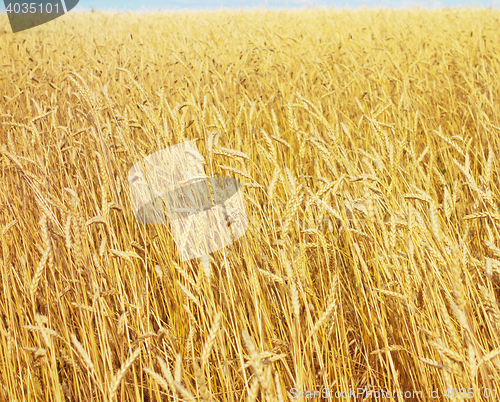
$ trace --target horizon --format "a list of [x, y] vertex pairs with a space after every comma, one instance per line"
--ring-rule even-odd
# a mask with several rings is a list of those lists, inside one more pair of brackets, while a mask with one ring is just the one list
[[[153, 0], [120, 2], [116, 0], [107, 2], [104, 8], [101, 2], [93, 0], [83, 0], [70, 12], [134, 12], [138, 13], [180, 11], [219, 11], [224, 10], [228, 11], [255, 10], [298, 10], [316, 8], [331, 8], [341, 10], [356, 10], [365, 8], [420, 9], [467, 8], [500, 8], [500, 0], [494, 0], [478, 2], [443, 0], [422, 1], [408, 0], [390, 0], [372, 1], [368, 0], [342, 1], [286, 0], [268, 0], [264, 1], [240, 0], [236, 2], [225, 0], [216, 3], [203, 0], [183, 0], [165, 1]], [[5, 12], [3, 1], [0, 5], [0, 12]]]

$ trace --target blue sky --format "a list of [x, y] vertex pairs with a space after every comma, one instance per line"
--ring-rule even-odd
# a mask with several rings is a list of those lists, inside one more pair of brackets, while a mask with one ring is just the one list
[[[270, 8], [305, 8], [313, 6], [331, 6], [337, 8], [355, 8], [364, 6], [371, 7], [382, 5], [395, 8], [416, 6], [420, 4], [424, 8], [461, 7], [473, 5], [479, 7], [492, 7], [496, 8], [500, 7], [500, 0], [457, 0], [427, 0], [424, 2], [418, 2], [414, 0], [266, 0], [232, 0], [116, 0], [105, 1], [93, 0], [80, 0], [79, 4], [74, 10], [83, 10], [92, 8], [99, 9], [115, 9], [119, 11], [126, 9], [135, 11], [161, 9], [204, 9], [231, 8], [251, 8], [264, 6]], [[0, 11], [6, 10], [2, 1], [0, 2]]]
[[[338, 8], [353, 8], [365, 6], [376, 6], [381, 4], [396, 7], [407, 7], [420, 4], [416, 1], [410, 0], [266, 0], [224, 0], [145, 0], [141, 1], [123, 0], [114, 0], [105, 2], [97, 0], [81, 0], [78, 6], [84, 8], [126, 8], [135, 10], [148, 9], [169, 9], [174, 8], [178, 9], [217, 8], [221, 7], [230, 8], [249, 8], [265, 6], [272, 8], [291, 8], [317, 6], [332, 6]], [[428, 0], [426, 7], [462, 7], [472, 4], [472, 0]], [[477, 0], [473, 2], [475, 6], [496, 7], [500, 6], [500, 0]]]

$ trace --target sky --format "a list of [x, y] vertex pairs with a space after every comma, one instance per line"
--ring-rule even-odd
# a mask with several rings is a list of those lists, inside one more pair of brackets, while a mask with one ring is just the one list
[[[235, 8], [260, 8], [260, 7], [285, 9], [286, 8], [305, 8], [317, 6], [324, 6], [338, 8], [348, 8], [353, 9], [364, 6], [369, 7], [384, 6], [396, 8], [418, 6], [425, 8], [462, 7], [468, 6], [500, 8], [500, 0], [429, 0], [418, 2], [415, 0], [139, 0], [111, 0], [107, 1], [97, 0], [80, 0], [79, 5], [73, 10], [88, 10], [92, 8], [99, 10], [110, 9], [120, 11], [130, 10], [139, 11], [145, 11], [159, 9], [173, 9], [182, 10], [189, 9], [193, 10], [202, 9]], [[0, 2], [0, 12], [5, 10], [3, 2]], [[21, 3], [28, 0], [20, 0]]]
[[[223, 7], [228, 8], [250, 8], [263, 6], [269, 8], [304, 8], [318, 6], [328, 6], [338, 8], [355, 8], [365, 6], [369, 7], [381, 5], [385, 5], [395, 7], [406, 7], [420, 4], [416, 1], [410, 0], [308, 0], [202, 0], [144, 0], [140, 1], [124, 0], [113, 0], [104, 2], [97, 0], [80, 0], [79, 7], [85, 8], [116, 8], [118, 9], [126, 7], [133, 10], [150, 9], [169, 9], [173, 8], [182, 9], [206, 9]], [[472, 5], [472, 0], [429, 0], [421, 7], [431, 8], [440, 7], [463, 7], [467, 5]], [[500, 0], [475, 0], [474, 5], [478, 7], [500, 7]]]

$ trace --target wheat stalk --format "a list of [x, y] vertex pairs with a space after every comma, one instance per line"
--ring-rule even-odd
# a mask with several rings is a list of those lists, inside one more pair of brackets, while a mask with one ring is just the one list
[[84, 348], [77, 338], [74, 334], [71, 334], [71, 340], [77, 351], [82, 360], [87, 368], [91, 373], [95, 373], [95, 370], [94, 365], [92, 361]]
[[119, 386], [126, 374], [134, 362], [139, 356], [141, 352], [141, 348], [137, 348], [137, 349], [133, 351], [125, 362], [117, 372], [113, 378], [109, 390], [109, 400], [113, 400], [115, 396]]
[[318, 320], [317, 320], [308, 337], [308, 339], [312, 338], [318, 331], [325, 322], [330, 319], [331, 316], [334, 315], [337, 308], [336, 291], [338, 278], [335, 276], [330, 287], [331, 294], [328, 298], [325, 311], [322, 314]]
[[220, 328], [221, 323], [222, 319], [222, 314], [218, 313], [214, 319], [214, 322], [207, 338], [206, 339], [201, 355], [201, 360], [202, 368], [206, 366], [208, 362], [209, 357], [211, 353], [215, 343], [217, 334]]
[[36, 293], [38, 289], [39, 283], [45, 269], [46, 264], [50, 257], [51, 252], [51, 248], [46, 248], [44, 251], [37, 268], [35, 271], [32, 281], [30, 289], [30, 293], [32, 298], [34, 298]]

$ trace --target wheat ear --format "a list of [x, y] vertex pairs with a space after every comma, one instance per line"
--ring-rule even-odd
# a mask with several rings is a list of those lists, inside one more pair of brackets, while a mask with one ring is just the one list
[[131, 354], [124, 364], [123, 364], [114, 377], [109, 390], [109, 398], [110, 402], [115, 396], [118, 388], [122, 380], [125, 376], [127, 372], [134, 362], [138, 357], [140, 355], [141, 349], [139, 346], [135, 351], [131, 353]]

